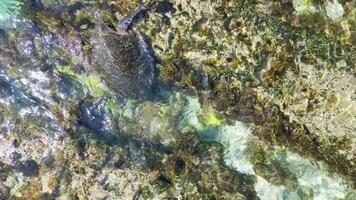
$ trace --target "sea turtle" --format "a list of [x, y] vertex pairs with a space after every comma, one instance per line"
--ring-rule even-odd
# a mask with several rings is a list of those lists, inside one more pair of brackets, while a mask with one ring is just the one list
[[153, 85], [155, 81], [155, 66], [153, 57], [146, 42], [142, 38], [141, 34], [133, 30], [132, 27], [136, 22], [139, 15], [146, 10], [144, 6], [139, 6], [134, 12], [120, 20], [116, 27], [116, 30], [108, 27], [105, 23], [101, 22], [97, 30], [97, 36], [93, 41], [92, 57], [98, 72], [103, 76], [104, 80], [110, 89], [117, 93], [118, 97], [123, 98], [130, 98], [140, 100], [150, 99], [153, 95]]

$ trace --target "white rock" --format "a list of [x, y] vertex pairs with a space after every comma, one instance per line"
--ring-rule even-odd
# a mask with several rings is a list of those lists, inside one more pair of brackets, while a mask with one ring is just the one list
[[325, 11], [327, 15], [330, 19], [334, 20], [334, 21], [342, 17], [344, 13], [344, 9], [343, 9], [342, 5], [335, 0], [332, 2], [327, 2], [325, 5]]

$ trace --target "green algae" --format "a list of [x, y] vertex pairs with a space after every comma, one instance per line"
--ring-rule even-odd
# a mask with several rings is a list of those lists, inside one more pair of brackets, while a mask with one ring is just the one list
[[75, 78], [77, 75], [73, 69], [70, 69], [72, 68], [68, 65], [59, 65], [61, 66], [57, 66], [59, 67], [57, 68], [59, 72], [67, 76]]
[[[181, 81], [180, 87], [187, 87], [197, 89], [199, 94], [205, 94], [199, 84], [200, 80], [198, 72], [202, 70], [207, 74], [211, 91], [209, 99], [215, 109], [229, 116], [238, 117], [248, 121], [254, 121], [265, 133], [273, 133], [265, 140], [279, 144], [283, 144], [303, 154], [303, 149], [309, 149], [307, 154], [319, 160], [324, 160], [332, 166], [336, 164], [331, 157], [342, 160], [336, 170], [350, 178], [351, 174], [342, 168], [352, 168], [352, 157], [334, 156], [327, 158], [329, 150], [335, 153], [339, 150], [345, 151], [352, 147], [346, 145], [344, 150], [340, 149], [323, 138], [329, 138], [324, 130], [322, 135], [315, 129], [311, 130], [303, 129], [303, 123], [310, 119], [305, 119], [298, 109], [297, 97], [305, 92], [308, 103], [305, 113], [309, 116], [316, 115], [321, 112], [327, 112], [321, 104], [325, 95], [322, 89], [317, 86], [304, 89], [306, 85], [310, 85], [308, 78], [314, 77], [313, 70], [318, 71], [314, 76], [319, 77], [331, 70], [336, 70], [336, 63], [343, 59], [352, 66], [353, 54], [340, 38], [338, 32], [344, 29], [337, 28], [339, 22], [331, 20], [323, 11], [320, 6], [324, 2], [298, 0], [284, 2], [274, 1], [266, 3], [262, 2], [255, 6], [251, 5], [245, 1], [230, 2], [226, 4], [220, 2], [209, 5], [211, 10], [207, 11], [200, 9], [206, 7], [205, 2], [200, 2], [187, 7], [184, 11], [184, 18], [177, 14], [171, 18], [172, 22], [169, 29], [165, 25], [159, 26], [164, 31], [179, 30], [173, 34], [177, 35], [172, 42], [173, 48], [168, 48], [162, 40], [162, 35], [151, 32], [153, 44], [159, 46], [158, 54], [167, 67], [161, 70], [162, 80], [175, 81]], [[297, 113], [282, 121], [270, 119], [268, 108], [277, 102], [280, 107], [280, 111], [277, 115]], [[138, 27], [147, 32], [159, 30], [148, 26], [161, 24], [159, 15], [152, 14], [151, 21]], [[284, 130], [276, 134], [272, 129], [265, 128], [266, 124], [269, 128], [281, 126], [295, 131], [291, 134]], [[312, 142], [319, 141], [325, 145], [326, 150], [320, 153]], [[300, 53], [305, 63], [314, 67], [308, 69], [302, 64], [298, 62]], [[228, 18], [224, 25], [229, 31], [221, 31], [221, 22]], [[284, 127], [284, 123], [290, 120], [289, 124], [298, 124]], [[339, 132], [348, 131], [346, 124]], [[224, 58], [233, 54], [233, 61]], [[264, 5], [267, 9], [273, 9], [272, 13], [264, 10]], [[348, 70], [340, 73], [348, 74]], [[197, 24], [193, 27], [188, 25]]]
[[213, 113], [209, 113], [205, 118], [204, 120], [204, 124], [207, 126], [220, 126], [223, 122], [223, 121], [222, 117]]
[[[258, 136], [266, 139], [273, 144], [277, 144], [281, 143], [287, 145], [291, 149], [314, 158], [318, 160], [322, 160], [330, 166], [334, 166], [327, 169], [333, 173], [338, 172], [346, 178], [352, 181], [351, 177], [355, 177], [355, 172], [352, 168], [352, 159], [349, 158], [344, 154], [342, 152], [350, 148], [350, 138], [344, 137], [340, 138], [333, 136], [323, 136], [321, 137], [317, 135], [312, 134], [303, 128], [302, 127], [298, 128], [294, 127], [294, 128], [288, 127], [295, 125], [287, 124], [282, 124], [286, 122], [270, 122], [272, 126], [276, 126], [275, 123], [279, 123], [281, 127], [277, 129], [275, 129], [271, 132], [272, 129], [265, 127], [261, 129], [256, 129]], [[271, 131], [267, 134], [261, 133], [267, 130]], [[288, 133], [284, 130], [289, 130], [293, 132]], [[293, 143], [289, 142], [293, 140]]]
[[76, 73], [69, 65], [62, 65], [58, 66], [58, 72], [67, 76], [79, 82], [86, 88], [87, 88], [91, 96], [95, 98], [103, 97], [106, 96], [110, 96], [112, 93], [103, 82], [98, 74], [94, 73], [88, 74], [90, 75]]
[[96, 74], [91, 74], [87, 75], [81, 75], [78, 77], [81, 82], [89, 89], [90, 94], [94, 97], [101, 97], [105, 96], [110, 95], [110, 91], [102, 81], [100, 76]]

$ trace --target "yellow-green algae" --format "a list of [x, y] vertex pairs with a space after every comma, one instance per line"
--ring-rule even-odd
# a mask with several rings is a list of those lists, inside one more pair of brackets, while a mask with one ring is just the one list
[[61, 65], [59, 66], [58, 67], [58, 72], [59, 72], [74, 79], [78, 81], [85, 87], [89, 90], [89, 92], [92, 96], [96, 98], [105, 96], [109, 96], [112, 93], [107, 87], [101, 79], [99, 75], [94, 72], [88, 75], [84, 74], [79, 74], [75, 73], [75, 71], [71, 69], [69, 65]]

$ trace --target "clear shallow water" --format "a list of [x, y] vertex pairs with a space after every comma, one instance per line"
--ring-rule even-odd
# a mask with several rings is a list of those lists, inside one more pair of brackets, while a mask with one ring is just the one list
[[[115, 199], [115, 197], [129, 198], [141, 193], [146, 186], [152, 193], [151, 198], [161, 199], [166, 194], [173, 196], [180, 192], [189, 197], [200, 194], [202, 199], [209, 197], [209, 188], [223, 197], [230, 195], [235, 199], [243, 198], [278, 199], [337, 199], [352, 195], [352, 191], [347, 182], [324, 171], [322, 164], [310, 160], [279, 146], [268, 149], [268, 159], [265, 164], [253, 163], [251, 157], [257, 156], [254, 141], [260, 142], [250, 133], [254, 125], [236, 121], [228, 122], [216, 111], [208, 105], [202, 104], [196, 96], [162, 87], [155, 100], [141, 102], [136, 100], [117, 98], [98, 74], [92, 72], [92, 67], [81, 46], [80, 36], [48, 30], [38, 26], [30, 19], [19, 18], [14, 21], [7, 15], [1, 19], [8, 25], [2, 27], [0, 34], [0, 100], [1, 116], [0, 149], [1, 195], [13, 198], [29, 195], [45, 198], [67, 197], [84, 195], [92, 199], [99, 198]], [[74, 193], [86, 187], [88, 191]], [[216, 185], [210, 186], [212, 181], [216, 181]], [[86, 182], [95, 182], [89, 186]]]
[[20, 10], [20, 2], [19, 2], [16, 0], [2, 0], [0, 6], [0, 26], [4, 25], [4, 24], [8, 23], [9, 19], [16, 17], [19, 14]]

